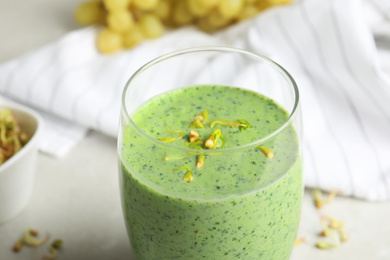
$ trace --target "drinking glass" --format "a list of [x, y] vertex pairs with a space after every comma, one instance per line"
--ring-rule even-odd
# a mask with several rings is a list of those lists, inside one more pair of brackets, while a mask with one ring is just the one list
[[[302, 177], [301, 120], [298, 88], [293, 78], [285, 69], [267, 57], [244, 50], [226, 47], [199, 47], [172, 52], [150, 61], [135, 72], [128, 81], [123, 91], [120, 128], [118, 136], [119, 178], [123, 213], [132, 250], [137, 260], [192, 259], [289, 259], [295, 241], [300, 218], [303, 189]], [[174, 127], [181, 124], [186, 126], [182, 133]], [[194, 134], [191, 129], [202, 136], [189, 141]], [[222, 113], [221, 118], [212, 118], [216, 111]], [[206, 142], [211, 138], [213, 146], [207, 147]], [[222, 134], [216, 133], [217, 128]]]

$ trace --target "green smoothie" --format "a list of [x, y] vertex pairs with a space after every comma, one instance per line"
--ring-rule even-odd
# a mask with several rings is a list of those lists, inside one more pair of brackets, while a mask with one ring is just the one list
[[[148, 101], [130, 116], [139, 129], [130, 124], [123, 127], [122, 144], [119, 148], [121, 173], [120, 180], [124, 215], [132, 247], [137, 260], [192, 259], [206, 259], [210, 260], [227, 259], [289, 259], [296, 235], [300, 217], [303, 189], [299, 141], [295, 130], [291, 124], [282, 130], [278, 129], [288, 118], [288, 113], [272, 100], [257, 93], [232, 87], [206, 85], [178, 89], [158, 96]], [[205, 149], [205, 141], [215, 129], [221, 130], [221, 136], [214, 149]], [[198, 128], [191, 124], [198, 115], [207, 110], [208, 117], [200, 123], [205, 128]], [[188, 142], [190, 130], [196, 131], [200, 136], [195, 147]], [[264, 143], [252, 143], [278, 130], [278, 133]], [[204, 156], [204, 166], [199, 168], [195, 166], [200, 156]], [[264, 153], [264, 147], [273, 153], [273, 157]], [[157, 140], [167, 141], [170, 137], [172, 142], [166, 143]], [[180, 130], [185, 133], [181, 139]]]

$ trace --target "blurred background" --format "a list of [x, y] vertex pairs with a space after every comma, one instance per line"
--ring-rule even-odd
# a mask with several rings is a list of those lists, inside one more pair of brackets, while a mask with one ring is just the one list
[[[58, 259], [133, 259], [122, 216], [119, 193], [117, 170], [116, 138], [109, 134], [96, 130], [90, 130], [82, 128], [77, 139], [62, 156], [55, 156], [41, 152], [38, 156], [35, 184], [30, 202], [24, 210], [14, 218], [0, 225], [0, 259], [40, 259], [47, 251], [47, 246], [35, 248], [25, 248], [19, 253], [12, 252], [13, 245], [28, 227], [32, 227], [44, 234], [49, 234], [51, 238], [61, 238], [65, 244], [58, 254]], [[387, 221], [390, 217], [390, 202], [386, 200], [381, 202], [371, 202], [346, 196], [337, 196], [333, 202], [322, 209], [321, 214], [328, 214], [344, 222], [349, 239], [338, 248], [323, 250], [316, 248], [316, 243], [322, 239], [319, 234], [322, 230], [319, 211], [315, 208], [311, 189], [306, 189], [298, 238], [304, 241], [295, 247], [291, 260], [310, 259], [390, 259], [390, 226]], [[3, 76], [11, 73], [6, 69], [2, 70], [1, 65], [55, 42], [71, 33], [84, 30], [95, 32], [94, 39], [98, 39], [99, 26], [95, 29], [83, 28], [75, 19], [75, 11], [84, 2], [79, 0], [58, 1], [40, 0], [29, 1], [21, 0], [0, 0], [0, 33], [2, 40], [0, 51], [0, 72]], [[137, 50], [119, 50], [110, 56], [99, 53], [95, 44], [87, 47], [103, 63], [119, 59], [128, 52]], [[218, 32], [205, 36], [209, 42], [220, 40]], [[246, 26], [238, 26], [233, 35], [240, 35], [240, 30], [245, 30]], [[149, 45], [149, 40], [145, 40], [138, 45], [142, 49]], [[268, 14], [261, 12], [253, 16], [256, 17]], [[18, 74], [17, 68], [13, 73], [17, 78]]]

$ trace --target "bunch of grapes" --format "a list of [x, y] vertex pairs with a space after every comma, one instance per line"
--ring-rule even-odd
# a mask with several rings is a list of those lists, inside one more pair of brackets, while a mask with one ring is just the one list
[[100, 32], [97, 38], [97, 47], [101, 53], [113, 53], [122, 48], [129, 49], [135, 46], [145, 38], [156, 38], [161, 36], [164, 31], [164, 27], [177, 27], [194, 24], [200, 29], [206, 32], [210, 33], [253, 16], [262, 11], [273, 6], [290, 3], [293, 0], [90, 0], [80, 4], [75, 11], [75, 19], [82, 25], [100, 24], [104, 27]]

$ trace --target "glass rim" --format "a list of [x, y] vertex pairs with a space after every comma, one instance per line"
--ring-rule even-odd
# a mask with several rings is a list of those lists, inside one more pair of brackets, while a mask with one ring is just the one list
[[[180, 150], [184, 152], [190, 152], [194, 154], [207, 154], [222, 153], [259, 146], [278, 134], [291, 124], [296, 115], [300, 105], [300, 97], [298, 87], [294, 79], [287, 70], [282, 67], [281, 65], [269, 58], [260, 54], [242, 49], [232, 47], [214, 46], [205, 46], [203, 47], [195, 47], [178, 50], [164, 54], [153, 59], [146, 63], [133, 73], [126, 83], [122, 92], [121, 103], [121, 109], [126, 121], [130, 123], [136, 130], [136, 131], [150, 140], [160, 145], [173, 149]], [[142, 72], [159, 63], [174, 57], [187, 54], [199, 52], [206, 52], [208, 51], [245, 54], [244, 55], [250, 57], [267, 62], [269, 64], [286, 76], [294, 91], [294, 105], [287, 119], [276, 129], [269, 134], [252, 142], [240, 146], [217, 149], [210, 149], [202, 150], [177, 146], [170, 143], [166, 143], [155, 138], [147, 134], [134, 123], [129, 114], [126, 105], [126, 94], [134, 79], [138, 76], [142, 74]]]

